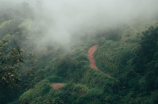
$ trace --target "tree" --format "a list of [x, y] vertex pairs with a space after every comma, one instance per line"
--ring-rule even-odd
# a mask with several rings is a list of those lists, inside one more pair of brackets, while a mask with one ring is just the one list
[[151, 70], [155, 70], [154, 66], [155, 68], [156, 66], [155, 67], [157, 59], [156, 57], [158, 56], [158, 27], [155, 28], [151, 26], [149, 29], [143, 32], [142, 31], [142, 36], [139, 44], [140, 46], [138, 51], [135, 55], [133, 59], [134, 69], [137, 72], [141, 74], [143, 74], [147, 72], [151, 69]]
[[15, 88], [19, 85], [16, 84], [21, 80], [18, 77], [18, 75], [16, 67], [22, 63], [23, 61], [22, 51], [18, 48], [20, 47], [16, 47], [12, 48], [7, 45], [9, 41], [8, 39], [5, 39], [1, 41], [0, 44], [0, 83], [1, 87], [0, 85], [0, 90], [5, 88], [7, 87], [11, 88]]
[[157, 43], [158, 39], [158, 27], [156, 28], [155, 29], [152, 25], [147, 31], [141, 33], [144, 35], [141, 37], [141, 43], [140, 41], [141, 49], [141, 55], [144, 59], [145, 64], [153, 59], [153, 56], [156, 50], [156, 47], [158, 47], [157, 45], [158, 45]]
[[[27, 58], [23, 55], [23, 51], [19, 48], [21, 47], [15, 46], [17, 47], [11, 47], [9, 38], [10, 36], [11, 35], [7, 35], [9, 36], [1, 41], [0, 42], [0, 96], [0, 103], [4, 103], [3, 104], [16, 97], [17, 95], [15, 94], [19, 92], [18, 91], [24, 90], [24, 89], [29, 87], [30, 83], [28, 84], [25, 83], [33, 73], [33, 71], [32, 67], [28, 66], [27, 68], [24, 64], [26, 60], [27, 65], [29, 64], [27, 63], [34, 61], [33, 58], [29, 58], [24, 60], [24, 58]], [[10, 98], [6, 95], [10, 95], [12, 91], [16, 91], [12, 97]], [[24, 68], [28, 70], [25, 70], [25, 73], [22, 73], [24, 69]]]

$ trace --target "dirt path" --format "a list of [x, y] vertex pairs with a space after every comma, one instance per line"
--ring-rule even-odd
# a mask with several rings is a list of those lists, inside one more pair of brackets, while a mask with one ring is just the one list
[[[119, 86], [114, 78], [110, 76], [110, 75], [105, 73], [98, 69], [98, 67], [96, 65], [95, 60], [93, 55], [97, 48], [97, 45], [95, 45], [90, 48], [89, 49], [87, 53], [87, 56], [89, 60], [89, 66], [94, 69], [97, 70], [98, 70], [106, 76], [114, 80], [115, 83]], [[57, 89], [66, 84], [67, 83], [52, 83], [51, 86], [55, 89]]]
[[94, 69], [98, 70], [106, 76], [112, 79], [116, 82], [116, 80], [114, 78], [107, 74], [98, 69], [98, 67], [96, 65], [95, 60], [93, 55], [97, 48], [97, 45], [95, 45], [93, 46], [88, 49], [87, 56], [89, 60], [89, 66]]
[[52, 83], [51, 86], [55, 89], [57, 89], [66, 84], [67, 83]]
[[89, 60], [89, 66], [94, 69], [99, 70], [95, 63], [94, 56], [93, 55], [97, 48], [97, 45], [95, 45], [90, 48], [89, 49], [87, 53], [87, 56]]

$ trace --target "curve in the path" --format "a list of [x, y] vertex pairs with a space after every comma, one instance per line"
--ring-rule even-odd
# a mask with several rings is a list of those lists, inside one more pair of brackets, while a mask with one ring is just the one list
[[51, 86], [55, 89], [57, 89], [66, 84], [67, 83], [52, 83]]
[[[89, 66], [94, 69], [97, 70], [98, 70], [106, 76], [112, 79], [113, 79], [113, 80], [118, 86], [119, 88], [119, 86], [114, 78], [110, 76], [110, 75], [105, 73], [98, 69], [98, 67], [96, 65], [95, 60], [93, 55], [97, 48], [97, 45], [95, 45], [93, 46], [88, 49], [87, 56], [89, 60]], [[51, 86], [55, 89], [57, 89], [66, 84], [67, 83], [52, 83]]]
[[96, 65], [95, 60], [93, 55], [97, 48], [97, 45], [95, 45], [93, 46], [88, 49], [87, 56], [89, 60], [89, 66], [94, 69], [98, 70], [106, 76], [112, 79], [117, 83], [115, 79], [108, 74], [105, 73], [98, 69], [98, 67]]

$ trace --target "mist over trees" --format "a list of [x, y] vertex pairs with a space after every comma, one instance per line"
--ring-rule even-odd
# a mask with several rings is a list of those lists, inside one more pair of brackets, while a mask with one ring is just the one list
[[[97, 0], [69, 0], [48, 1], [40, 0], [20, 0], [14, 1], [8, 0], [0, 1], [0, 79], [0, 103], [5, 104], [56, 104], [139, 104], [158, 104], [158, 79], [157, 75], [158, 63], [157, 57], [158, 53], [158, 14], [157, 0], [136, 1], [136, 0], [131, 1], [123, 0], [118, 1], [114, 0], [109, 1]], [[94, 57], [96, 64], [100, 71], [94, 69], [89, 66], [89, 61], [87, 57], [87, 51], [92, 45], [97, 45], [97, 49], [94, 54]], [[64, 83], [63, 86], [56, 89], [51, 86], [56, 83]], [[104, 73], [109, 74], [112, 78], [107, 77]]]

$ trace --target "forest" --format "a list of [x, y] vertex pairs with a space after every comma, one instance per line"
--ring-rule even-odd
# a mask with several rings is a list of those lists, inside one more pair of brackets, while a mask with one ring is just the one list
[[[50, 43], [45, 43], [44, 37], [48, 30], [49, 18], [46, 22], [45, 17], [38, 15], [40, 18], [36, 15], [37, 10], [25, 2], [7, 8], [0, 9], [0, 104], [158, 104], [158, 58], [158, 15], [144, 22], [144, 20], [130, 24], [124, 24], [117, 27], [113, 25], [107, 29], [104, 30], [104, 26], [101, 31], [94, 34], [88, 34], [88, 32], [79, 33], [75, 34], [71, 34], [71, 38], [69, 41], [68, 45], [62, 45], [68, 43], [61, 43], [54, 40]], [[96, 45], [97, 48], [94, 53], [94, 59], [98, 70], [89, 66], [90, 62], [87, 55], [89, 48]], [[52, 86], [57, 83], [61, 83], [64, 84], [57, 89]], [[37, 9], [41, 9], [39, 5], [38, 5]]]

